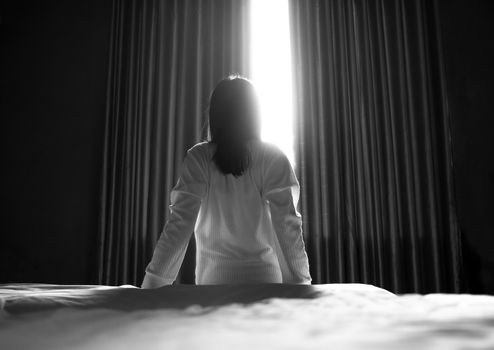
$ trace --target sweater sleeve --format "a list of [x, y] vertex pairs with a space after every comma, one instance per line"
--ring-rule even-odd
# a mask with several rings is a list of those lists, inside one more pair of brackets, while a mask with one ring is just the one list
[[172, 190], [170, 196], [169, 216], [155, 248], [152, 258], [145, 271], [145, 276], [142, 284], [142, 288], [155, 288], [171, 284], [175, 281], [184, 257], [188, 243], [193, 232], [202, 199], [205, 195], [207, 186], [204, 166], [196, 152], [189, 150], [183, 162], [178, 181], [176, 185]]
[[282, 252], [287, 264], [287, 271], [282, 271], [283, 279], [283, 283], [304, 284], [311, 284], [308, 259], [305, 248], [302, 232], [302, 221], [301, 216], [296, 209], [298, 201], [300, 188], [291, 164], [284, 154], [280, 152], [276, 156], [270, 160], [264, 176], [263, 195], [264, 199], [268, 201], [271, 214], [272, 223]]

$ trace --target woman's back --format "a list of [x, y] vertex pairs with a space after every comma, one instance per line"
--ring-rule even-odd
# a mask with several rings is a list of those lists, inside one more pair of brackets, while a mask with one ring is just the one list
[[[267, 199], [262, 196], [265, 188], [264, 178], [276, 169], [270, 169], [270, 165], [284, 155], [271, 145], [257, 141], [249, 141], [250, 165], [242, 176], [224, 175], [212, 160], [216, 146], [211, 143], [200, 143], [189, 152], [198, 159], [206, 175], [207, 189], [201, 205], [195, 228], [197, 250], [196, 283], [232, 283], [241, 281], [252, 282], [283, 282], [276, 250], [276, 238], [273, 231]], [[288, 184], [296, 185], [296, 179], [290, 180], [289, 175], [286, 180]]]

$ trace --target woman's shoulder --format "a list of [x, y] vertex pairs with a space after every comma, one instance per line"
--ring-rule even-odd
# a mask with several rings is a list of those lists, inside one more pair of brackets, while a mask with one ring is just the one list
[[197, 143], [191, 147], [188, 151], [189, 152], [199, 152], [203, 150], [209, 146], [209, 142], [205, 141]]
[[[264, 162], [271, 162], [280, 159], [285, 159], [286, 157], [285, 153], [275, 144], [259, 140], [250, 140], [249, 143], [251, 154], [255, 160], [260, 160]], [[212, 159], [216, 146], [215, 144], [207, 141], [203, 141], [205, 142], [200, 142], [191, 147], [187, 152], [187, 153], [195, 158], [202, 159], [207, 161]]]
[[203, 141], [205, 142], [200, 142], [196, 144], [189, 149], [188, 149], [187, 153], [193, 156], [202, 158], [202, 157], [206, 158], [210, 158], [212, 151], [215, 146], [215, 145], [207, 141]]
[[253, 149], [260, 155], [264, 158], [271, 159], [282, 158], [286, 157], [283, 151], [276, 145], [272, 143], [263, 141], [258, 141], [253, 143]]

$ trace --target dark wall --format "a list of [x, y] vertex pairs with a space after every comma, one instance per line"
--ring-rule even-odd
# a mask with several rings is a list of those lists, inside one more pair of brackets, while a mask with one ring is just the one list
[[3, 4], [1, 8], [0, 41], [0, 80], [1, 165], [1, 197], [4, 208], [2, 212], [0, 254], [0, 282], [95, 283], [96, 238], [98, 211], [98, 197], [104, 124], [105, 97], [111, 16], [111, 0], [87, 1], [61, 1], [20, 1]]
[[451, 120], [455, 184], [458, 216], [463, 235], [463, 250], [468, 288], [470, 292], [494, 294], [494, 2], [487, 0], [440, 0], [439, 9]]

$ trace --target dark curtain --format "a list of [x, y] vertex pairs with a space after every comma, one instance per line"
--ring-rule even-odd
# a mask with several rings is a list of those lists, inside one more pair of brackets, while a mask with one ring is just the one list
[[[99, 238], [98, 283], [111, 285], [124, 283], [140, 285], [145, 269], [168, 214], [169, 192], [177, 180], [177, 172], [187, 149], [205, 138], [206, 111], [209, 94], [219, 80], [230, 73], [248, 74], [249, 12], [246, 1], [214, 0], [114, 0], [109, 67], [104, 157], [102, 178]], [[195, 248], [192, 240], [179, 279], [182, 283], [194, 283]]]
[[289, 0], [294, 71], [297, 170], [302, 189], [301, 206], [307, 247], [314, 283], [350, 282], [369, 283], [396, 292], [458, 292], [461, 287], [461, 264], [459, 232], [455, 214], [452, 186], [452, 169], [448, 114], [435, 0], [348, 0], [322, 1]]
[[[297, 173], [302, 186], [301, 207], [307, 249], [314, 283], [353, 282], [370, 283], [395, 292], [455, 292], [461, 289], [461, 257], [452, 188], [448, 114], [435, 2], [424, 0], [351, 0], [329, 1], [289, 0], [294, 68]], [[99, 284], [139, 284], [168, 214], [168, 198], [186, 149], [205, 137], [204, 126], [208, 96], [215, 84], [226, 75], [236, 72], [249, 76], [248, 55], [248, 1], [212, 0], [159, 1], [115, 0], [110, 54], [99, 241]], [[194, 281], [194, 245], [192, 240], [179, 279], [183, 284]]]

